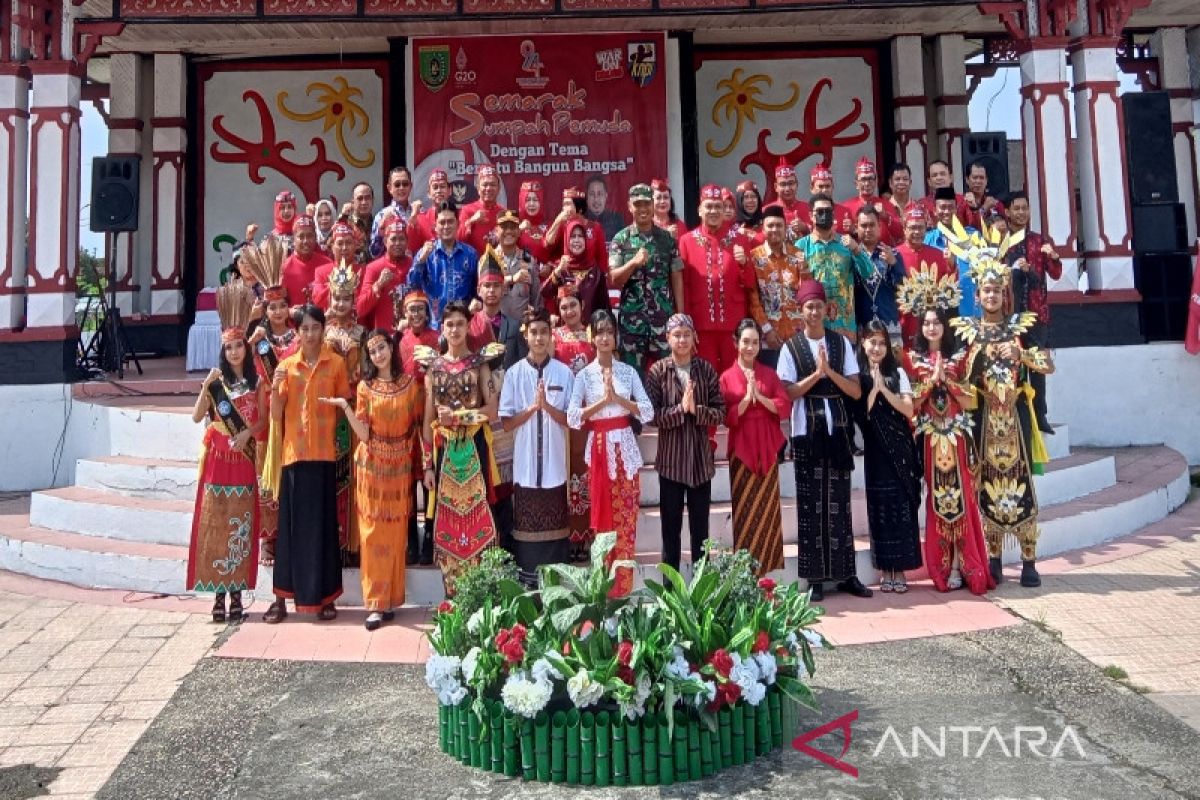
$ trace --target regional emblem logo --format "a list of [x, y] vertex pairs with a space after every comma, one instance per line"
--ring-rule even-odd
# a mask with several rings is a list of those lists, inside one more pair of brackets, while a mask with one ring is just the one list
[[436, 92], [445, 86], [450, 74], [450, 50], [449, 45], [433, 45], [419, 47], [418, 56], [419, 75], [422, 82], [430, 92]]
[[657, 71], [657, 51], [655, 42], [629, 42], [627, 46], [627, 57], [630, 76], [636, 85], [644, 88], [650, 83]]

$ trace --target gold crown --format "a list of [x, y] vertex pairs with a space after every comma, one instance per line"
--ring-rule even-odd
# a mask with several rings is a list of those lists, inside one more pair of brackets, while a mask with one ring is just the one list
[[949, 311], [961, 303], [961, 291], [956, 276], [952, 274], [939, 276], [937, 266], [921, 261], [920, 268], [907, 275], [897, 288], [897, 303], [900, 310], [920, 318], [929, 310]]
[[952, 228], [940, 223], [938, 228], [946, 238], [951, 254], [968, 261], [970, 275], [978, 286], [988, 283], [996, 283], [1006, 287], [1010, 279], [1010, 269], [1003, 259], [1009, 249], [1023, 241], [1025, 234], [1024, 230], [1014, 234], [1005, 234], [981, 220], [981, 230], [968, 232], [955, 216]]
[[328, 284], [331, 295], [344, 294], [354, 294], [357, 289], [359, 281], [359, 274], [343, 259], [331, 272], [328, 279]]

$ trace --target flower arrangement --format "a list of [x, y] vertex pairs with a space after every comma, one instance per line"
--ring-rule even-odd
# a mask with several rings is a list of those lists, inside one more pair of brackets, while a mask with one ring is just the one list
[[813, 649], [829, 645], [812, 627], [822, 613], [796, 585], [780, 586], [767, 577], [756, 581], [748, 554], [713, 549], [696, 566], [690, 582], [666, 564], [659, 567], [665, 579], [625, 598], [609, 598], [616, 571], [605, 561], [616, 540], [611, 532], [596, 537], [589, 567], [559, 564], [542, 567], [540, 590], [525, 592], [492, 555], [460, 578], [473, 592], [442, 603], [435, 612], [426, 682], [439, 695], [442, 749], [475, 766], [537, 780], [602, 785], [652, 784], [701, 778], [728, 764], [742, 764], [781, 744], [801, 705], [813, 706], [813, 695], [805, 679], [814, 673]]

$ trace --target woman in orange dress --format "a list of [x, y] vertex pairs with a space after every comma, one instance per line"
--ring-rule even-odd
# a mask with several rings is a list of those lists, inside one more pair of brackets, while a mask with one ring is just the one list
[[362, 379], [357, 388], [357, 402], [353, 409], [346, 398], [333, 398], [329, 401], [341, 408], [359, 440], [355, 454], [355, 506], [361, 546], [361, 575], [364, 603], [368, 613], [365, 626], [371, 632], [393, 618], [395, 608], [403, 604], [405, 597], [405, 555], [410, 519], [415, 512], [410, 488], [413, 478], [412, 452], [422, 424], [423, 390], [419, 383], [402, 370], [398, 352], [387, 329], [375, 329], [367, 337], [367, 362]]

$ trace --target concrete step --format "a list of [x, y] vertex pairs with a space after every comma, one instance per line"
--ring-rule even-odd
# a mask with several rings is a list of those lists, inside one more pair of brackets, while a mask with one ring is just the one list
[[117, 540], [170, 545], [187, 546], [189, 542], [194, 501], [145, 497], [133, 497], [88, 487], [73, 486], [35, 492], [31, 495], [30, 524], [37, 527]]
[[156, 459], [128, 456], [102, 456], [102, 457], [79, 459], [76, 463], [75, 486], [123, 494], [127, 496], [194, 501], [198, 480], [198, 463], [194, 461]]

